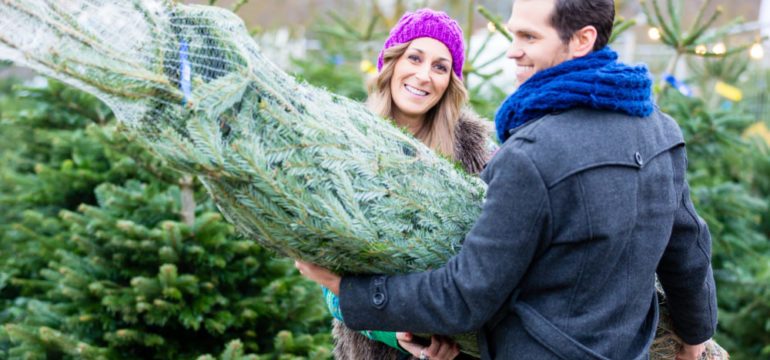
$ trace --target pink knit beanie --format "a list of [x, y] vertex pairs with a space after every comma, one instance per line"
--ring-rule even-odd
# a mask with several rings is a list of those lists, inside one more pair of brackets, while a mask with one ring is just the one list
[[384, 51], [393, 46], [407, 42], [422, 37], [429, 37], [439, 41], [446, 45], [452, 57], [452, 66], [453, 70], [458, 77], [462, 80], [462, 70], [464, 62], [464, 43], [462, 30], [457, 22], [441, 11], [436, 11], [429, 9], [421, 9], [414, 12], [406, 12], [391, 31], [389, 36], [380, 52], [377, 66], [378, 70], [382, 69], [384, 61]]

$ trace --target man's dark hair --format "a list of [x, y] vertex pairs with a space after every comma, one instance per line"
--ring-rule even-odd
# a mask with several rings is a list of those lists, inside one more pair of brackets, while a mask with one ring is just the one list
[[557, 30], [562, 41], [565, 43], [569, 42], [573, 35], [579, 30], [586, 26], [592, 25], [597, 29], [597, 38], [593, 50], [598, 50], [606, 46], [612, 33], [615, 15], [615, 8], [614, 0], [554, 0], [554, 11], [551, 17], [552, 26]]

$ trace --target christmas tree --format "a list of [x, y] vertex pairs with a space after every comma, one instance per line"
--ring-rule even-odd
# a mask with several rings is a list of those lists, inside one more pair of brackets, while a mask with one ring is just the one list
[[[456, 169], [420, 142], [366, 110], [364, 105], [297, 82], [264, 58], [238, 18], [231, 13], [210, 7], [180, 5], [168, 2], [75, 1], [61, 7], [45, 1], [31, 0], [0, 4], [0, 15], [10, 20], [0, 30], [0, 54], [93, 93], [116, 112], [118, 120], [130, 127], [153, 152], [173, 167], [198, 176], [228, 220], [244, 234], [285, 255], [310, 261], [344, 272], [398, 272], [439, 266], [456, 253], [464, 236], [479, 213], [485, 189], [482, 182]], [[42, 35], [30, 39], [33, 31]], [[119, 24], [111, 23], [118, 16]]]
[[201, 186], [167, 167], [117, 127], [108, 110], [94, 98], [55, 82], [44, 88], [19, 88], [11, 93], [15, 106], [3, 108], [0, 138], [3, 160], [0, 194], [4, 207], [0, 243], [3, 247], [0, 269], [2, 276], [0, 352], [4, 358], [36, 358], [147, 359], [194, 358], [205, 353], [219, 353], [221, 359], [238, 358], [247, 352], [266, 358], [299, 359], [325, 359], [330, 357], [328, 318], [317, 287], [297, 275], [290, 261], [280, 260], [250, 239], [238, 239], [232, 226], [224, 222]]

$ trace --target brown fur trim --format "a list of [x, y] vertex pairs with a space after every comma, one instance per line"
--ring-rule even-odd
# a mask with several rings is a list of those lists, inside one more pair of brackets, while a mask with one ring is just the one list
[[398, 360], [402, 356], [400, 351], [382, 343], [368, 338], [356, 331], [350, 329], [340, 322], [335, 319], [333, 322], [333, 329], [332, 333], [335, 341], [334, 354], [334, 359], [339, 360]]
[[[659, 321], [656, 336], [650, 348], [650, 360], [667, 360], [675, 358], [683, 343], [683, 341], [675, 334], [673, 324], [667, 304], [665, 294], [656, 280], [656, 286], [658, 291], [659, 311]], [[728, 360], [730, 356], [717, 342], [712, 339], [705, 342], [705, 355], [699, 360]]]
[[491, 131], [491, 123], [481, 118], [469, 109], [464, 109], [461, 114], [455, 129], [455, 160], [461, 163], [464, 169], [471, 174], [477, 174], [482, 171], [491, 156], [489, 147]]

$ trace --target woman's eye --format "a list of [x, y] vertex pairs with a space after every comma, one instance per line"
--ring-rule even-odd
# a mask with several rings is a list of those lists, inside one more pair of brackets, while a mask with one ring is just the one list
[[419, 62], [420, 60], [419, 56], [415, 55], [409, 55], [408, 58], [410, 61], [415, 62]]
[[442, 64], [438, 64], [433, 67], [439, 71], [439, 72], [444, 73], [449, 71], [447, 70], [449, 70], [447, 66]]

